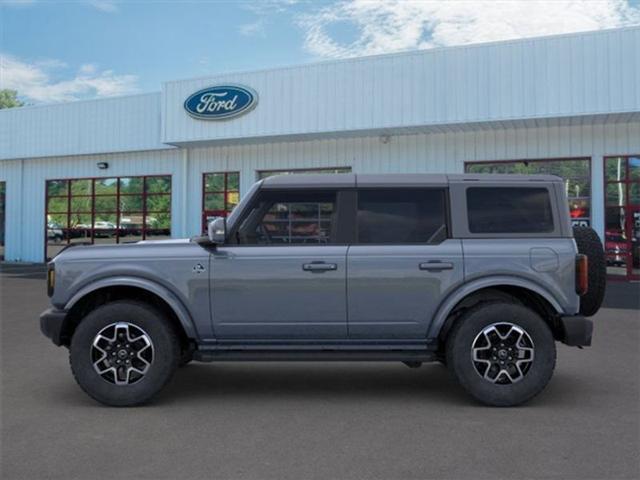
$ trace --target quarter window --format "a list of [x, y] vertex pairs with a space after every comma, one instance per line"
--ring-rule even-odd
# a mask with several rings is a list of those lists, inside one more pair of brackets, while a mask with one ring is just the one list
[[241, 224], [238, 234], [239, 244], [273, 245], [316, 244], [327, 244], [334, 243], [335, 230], [336, 196], [335, 192], [316, 192], [310, 193], [276, 192], [263, 194]]
[[358, 242], [362, 244], [400, 244], [423, 243], [438, 243], [447, 238], [445, 190], [439, 189], [401, 189], [399, 190], [361, 190], [358, 194], [358, 207], [357, 220]]
[[548, 233], [554, 231], [554, 225], [549, 192], [546, 188], [512, 187], [471, 187], [466, 190], [469, 228], [469, 232], [486, 234], [501, 233]]

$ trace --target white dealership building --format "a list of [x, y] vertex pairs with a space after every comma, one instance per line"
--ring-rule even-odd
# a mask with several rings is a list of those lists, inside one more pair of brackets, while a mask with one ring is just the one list
[[623, 279], [639, 278], [638, 233], [640, 229], [640, 27], [400, 53], [238, 73], [225, 73], [164, 83], [160, 92], [114, 98], [0, 110], [0, 219], [2, 223], [1, 253], [7, 261], [43, 262], [70, 242], [127, 242], [142, 239], [191, 236], [200, 233], [207, 217], [228, 212], [257, 179], [279, 172], [319, 171], [367, 173], [458, 172], [545, 172], [564, 176], [573, 220], [593, 226], [606, 241], [610, 255], [609, 273]]

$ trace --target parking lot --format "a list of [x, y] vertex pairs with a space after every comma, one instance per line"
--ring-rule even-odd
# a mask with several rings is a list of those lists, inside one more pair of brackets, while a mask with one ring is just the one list
[[610, 286], [608, 306], [595, 317], [594, 347], [582, 350], [559, 345], [556, 373], [547, 389], [527, 406], [508, 409], [486, 408], [475, 403], [450, 379], [445, 368], [435, 364], [412, 370], [396, 363], [242, 363], [192, 364], [181, 370], [152, 405], [137, 408], [117, 409], [99, 405], [81, 391], [70, 374], [66, 350], [57, 348], [39, 333], [38, 314], [48, 306], [42, 270], [6, 267], [0, 275], [2, 360], [1, 423], [2, 479], [33, 478], [87, 479], [100, 478], [199, 479], [222, 478], [280, 479], [513, 478], [638, 479], [640, 475], [640, 313], [633, 301], [638, 298], [638, 284]]

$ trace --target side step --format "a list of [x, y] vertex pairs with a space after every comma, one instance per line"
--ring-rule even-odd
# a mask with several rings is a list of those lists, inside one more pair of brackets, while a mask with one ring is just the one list
[[262, 350], [252, 349], [248, 350], [242, 349], [208, 349], [204, 350], [195, 350], [194, 355], [194, 360], [206, 362], [221, 361], [388, 361], [409, 362], [413, 364], [437, 360], [435, 352], [423, 349], [419, 350], [330, 350], [325, 349], [311, 350], [280, 350], [274, 349]]

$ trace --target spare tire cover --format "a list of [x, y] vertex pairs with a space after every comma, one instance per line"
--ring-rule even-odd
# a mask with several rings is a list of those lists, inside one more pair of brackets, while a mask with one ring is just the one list
[[596, 232], [591, 227], [575, 226], [573, 229], [574, 238], [577, 246], [578, 252], [588, 257], [588, 292], [580, 298], [580, 314], [587, 316], [593, 316], [599, 309], [603, 301], [606, 287], [606, 262], [605, 255], [602, 243]]

